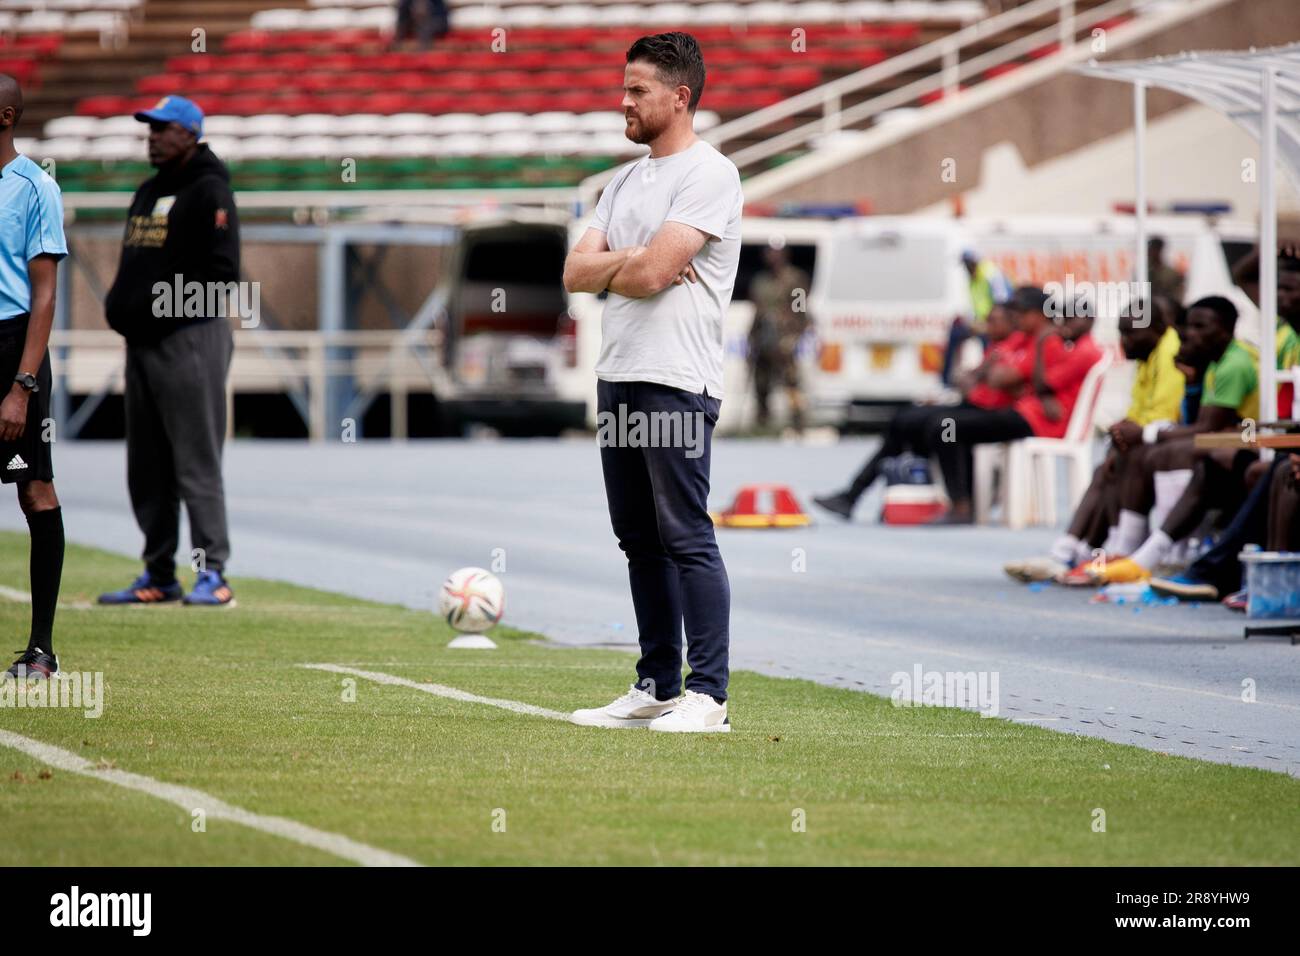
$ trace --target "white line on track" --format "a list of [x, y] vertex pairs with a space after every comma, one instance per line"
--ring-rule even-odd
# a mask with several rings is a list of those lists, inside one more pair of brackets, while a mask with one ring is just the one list
[[410, 688], [441, 697], [492, 706], [518, 713], [569, 722], [570, 714], [511, 700], [484, 697], [444, 685], [414, 681], [381, 672], [368, 671], [326, 663], [305, 663], [297, 666], [305, 668], [360, 677], [377, 683]]
[[0, 728], [0, 744], [22, 752], [51, 767], [144, 793], [176, 805], [189, 812], [202, 808], [207, 818], [226, 820], [307, 846], [365, 866], [421, 866], [414, 860], [355, 841], [342, 835], [320, 830], [286, 818], [258, 814], [230, 804], [199, 790], [167, 783], [119, 769], [98, 767], [75, 753]]
[[[27, 592], [0, 584], [0, 598], [21, 603], [31, 604], [31, 594]], [[60, 602], [58, 606], [65, 609], [85, 610], [92, 608], [91, 604], [84, 602]]]

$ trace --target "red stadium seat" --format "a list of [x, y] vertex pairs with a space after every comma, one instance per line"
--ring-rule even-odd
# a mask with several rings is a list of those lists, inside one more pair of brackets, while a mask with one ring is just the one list
[[80, 101], [77, 106], [77, 114], [90, 116], [107, 117], [126, 114], [133, 112], [132, 107], [134, 100], [130, 97], [110, 95], [88, 97]]

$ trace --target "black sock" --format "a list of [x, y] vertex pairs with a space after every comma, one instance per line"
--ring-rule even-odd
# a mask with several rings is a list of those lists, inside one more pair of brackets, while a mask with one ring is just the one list
[[46, 653], [53, 654], [52, 631], [60, 585], [64, 556], [65, 540], [61, 509], [57, 507], [51, 510], [40, 511], [27, 515], [30, 532], [30, 584], [32, 599], [32, 623], [29, 649], [38, 647]]

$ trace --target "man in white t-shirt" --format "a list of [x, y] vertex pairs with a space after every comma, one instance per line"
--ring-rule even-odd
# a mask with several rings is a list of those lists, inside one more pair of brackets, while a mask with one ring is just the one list
[[[568, 292], [607, 293], [597, 374], [598, 442], [613, 529], [626, 556], [641, 648], [637, 681], [623, 697], [604, 707], [574, 712], [574, 723], [682, 732], [729, 731], [727, 700], [730, 590], [707, 507], [711, 437], [722, 399], [723, 319], [732, 295], [739, 255], [743, 196], [736, 166], [693, 132], [692, 121], [704, 87], [705, 69], [699, 46], [691, 35], [676, 32], [642, 37], [627, 51], [623, 102], [629, 140], [650, 146], [650, 154], [621, 168], [602, 194], [590, 226], [566, 259], [564, 281]], [[690, 673], [680, 697], [683, 625]]]

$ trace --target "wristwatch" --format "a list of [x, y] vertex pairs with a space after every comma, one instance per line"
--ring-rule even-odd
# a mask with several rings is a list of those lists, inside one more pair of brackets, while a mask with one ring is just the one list
[[35, 393], [39, 391], [38, 381], [35, 375], [30, 373], [20, 373], [15, 376], [14, 381], [16, 382], [29, 393]]

